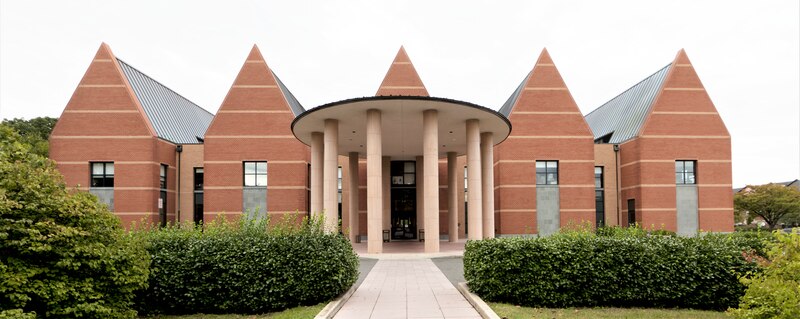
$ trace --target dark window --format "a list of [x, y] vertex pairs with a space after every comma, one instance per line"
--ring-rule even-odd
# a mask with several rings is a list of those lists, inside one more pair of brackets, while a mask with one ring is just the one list
[[536, 185], [558, 185], [558, 161], [536, 161]]
[[267, 162], [261, 162], [244, 162], [244, 186], [249, 187], [267, 187]]
[[168, 166], [163, 164], [161, 165], [160, 166], [160, 188], [163, 189], [167, 189], [167, 174]]
[[204, 199], [203, 201], [204, 194], [203, 190], [204, 176], [204, 169], [201, 167], [197, 168], [194, 168], [194, 217], [193, 219], [195, 223], [199, 223], [203, 222], [204, 208]]
[[[338, 219], [341, 224], [342, 220], [342, 168], [340, 165], [337, 169], [337, 183], [338, 210]], [[340, 227], [338, 232], [342, 233], [342, 227]]]
[[628, 205], [628, 226], [632, 226], [635, 225], [636, 221], [635, 200], [636, 199], [628, 199], [627, 203]]
[[91, 187], [114, 187], [114, 162], [94, 162], [90, 163], [91, 169]]
[[599, 167], [595, 167], [595, 187], [596, 189], [600, 189], [604, 188], [603, 179], [603, 167], [597, 166]]
[[391, 165], [391, 176], [392, 185], [401, 185], [410, 186], [415, 185], [416, 169], [416, 163], [413, 161], [393, 161]]
[[204, 170], [201, 166], [200, 168], [194, 168], [194, 190], [197, 191], [202, 191], [203, 189], [204, 177]]
[[675, 162], [675, 166], [676, 184], [696, 184], [696, 177], [695, 179], [696, 171], [696, 161], [690, 160], [679, 160]]
[[596, 226], [601, 228], [604, 224], [605, 215], [604, 206], [604, 199], [603, 176], [603, 167], [595, 167], [595, 185], [596, 189], [595, 193], [596, 209]]
[[464, 198], [465, 202], [464, 207], [465, 210], [464, 225], [465, 234], [468, 234], [468, 219], [469, 221], [468, 214], [468, 177], [467, 175], [468, 169], [466, 165], [464, 168]]

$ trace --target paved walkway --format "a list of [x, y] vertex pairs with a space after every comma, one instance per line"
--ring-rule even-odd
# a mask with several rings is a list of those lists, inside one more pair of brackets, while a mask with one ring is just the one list
[[399, 260], [385, 260], [378, 261], [355, 292], [339, 311], [334, 318], [348, 319], [371, 318], [380, 319], [403, 318], [453, 318], [476, 319], [481, 318], [477, 312], [448, 280], [435, 264], [429, 259]]

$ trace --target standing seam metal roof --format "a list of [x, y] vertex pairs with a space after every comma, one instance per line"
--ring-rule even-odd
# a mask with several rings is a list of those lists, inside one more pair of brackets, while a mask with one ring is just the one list
[[612, 99], [586, 115], [585, 119], [592, 130], [596, 139], [612, 134], [608, 143], [616, 144], [624, 142], [637, 136], [651, 108], [657, 94], [660, 90], [672, 63], [664, 67]]
[[532, 73], [532, 71], [527, 74], [523, 80], [512, 94], [499, 110], [498, 112], [507, 118], [509, 117], [520, 95], [524, 88], [524, 87]]
[[270, 71], [275, 79], [286, 100], [294, 115], [296, 117], [305, 112], [306, 111], [292, 93], [288, 89], [278, 77], [274, 72]]
[[117, 59], [123, 71], [134, 91], [154, 129], [159, 137], [177, 144], [198, 144], [204, 135], [214, 115], [121, 60]]

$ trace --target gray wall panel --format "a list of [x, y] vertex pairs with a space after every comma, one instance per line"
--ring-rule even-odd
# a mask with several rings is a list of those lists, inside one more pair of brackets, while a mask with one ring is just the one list
[[677, 234], [684, 236], [695, 236], [698, 231], [698, 200], [697, 185], [678, 185], [676, 188], [677, 225]]
[[97, 196], [101, 203], [105, 203], [108, 207], [110, 211], [114, 211], [114, 188], [89, 188], [89, 192], [94, 195]]
[[538, 236], [546, 236], [558, 232], [560, 225], [560, 217], [559, 188], [556, 186], [537, 185], [536, 192], [537, 190], [537, 220]]
[[243, 214], [249, 218], [266, 218], [267, 210], [267, 187], [243, 187]]

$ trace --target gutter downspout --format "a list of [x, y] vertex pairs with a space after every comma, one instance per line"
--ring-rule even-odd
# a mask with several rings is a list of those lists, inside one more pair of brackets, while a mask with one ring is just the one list
[[621, 186], [620, 183], [621, 177], [620, 179], [621, 170], [619, 166], [619, 144], [615, 144], [613, 147], [615, 155], [616, 185], [616, 190], [617, 198], [616, 203], [617, 209], [616, 207], [617, 213], [617, 225], [622, 227], [622, 213], [620, 209], [621, 205], [622, 195], [620, 190]]
[[181, 165], [181, 154], [183, 150], [183, 145], [176, 145], [177, 159], [177, 171], [176, 178], [177, 182], [176, 201], [177, 208], [176, 213], [176, 223], [179, 224], [181, 223]]

